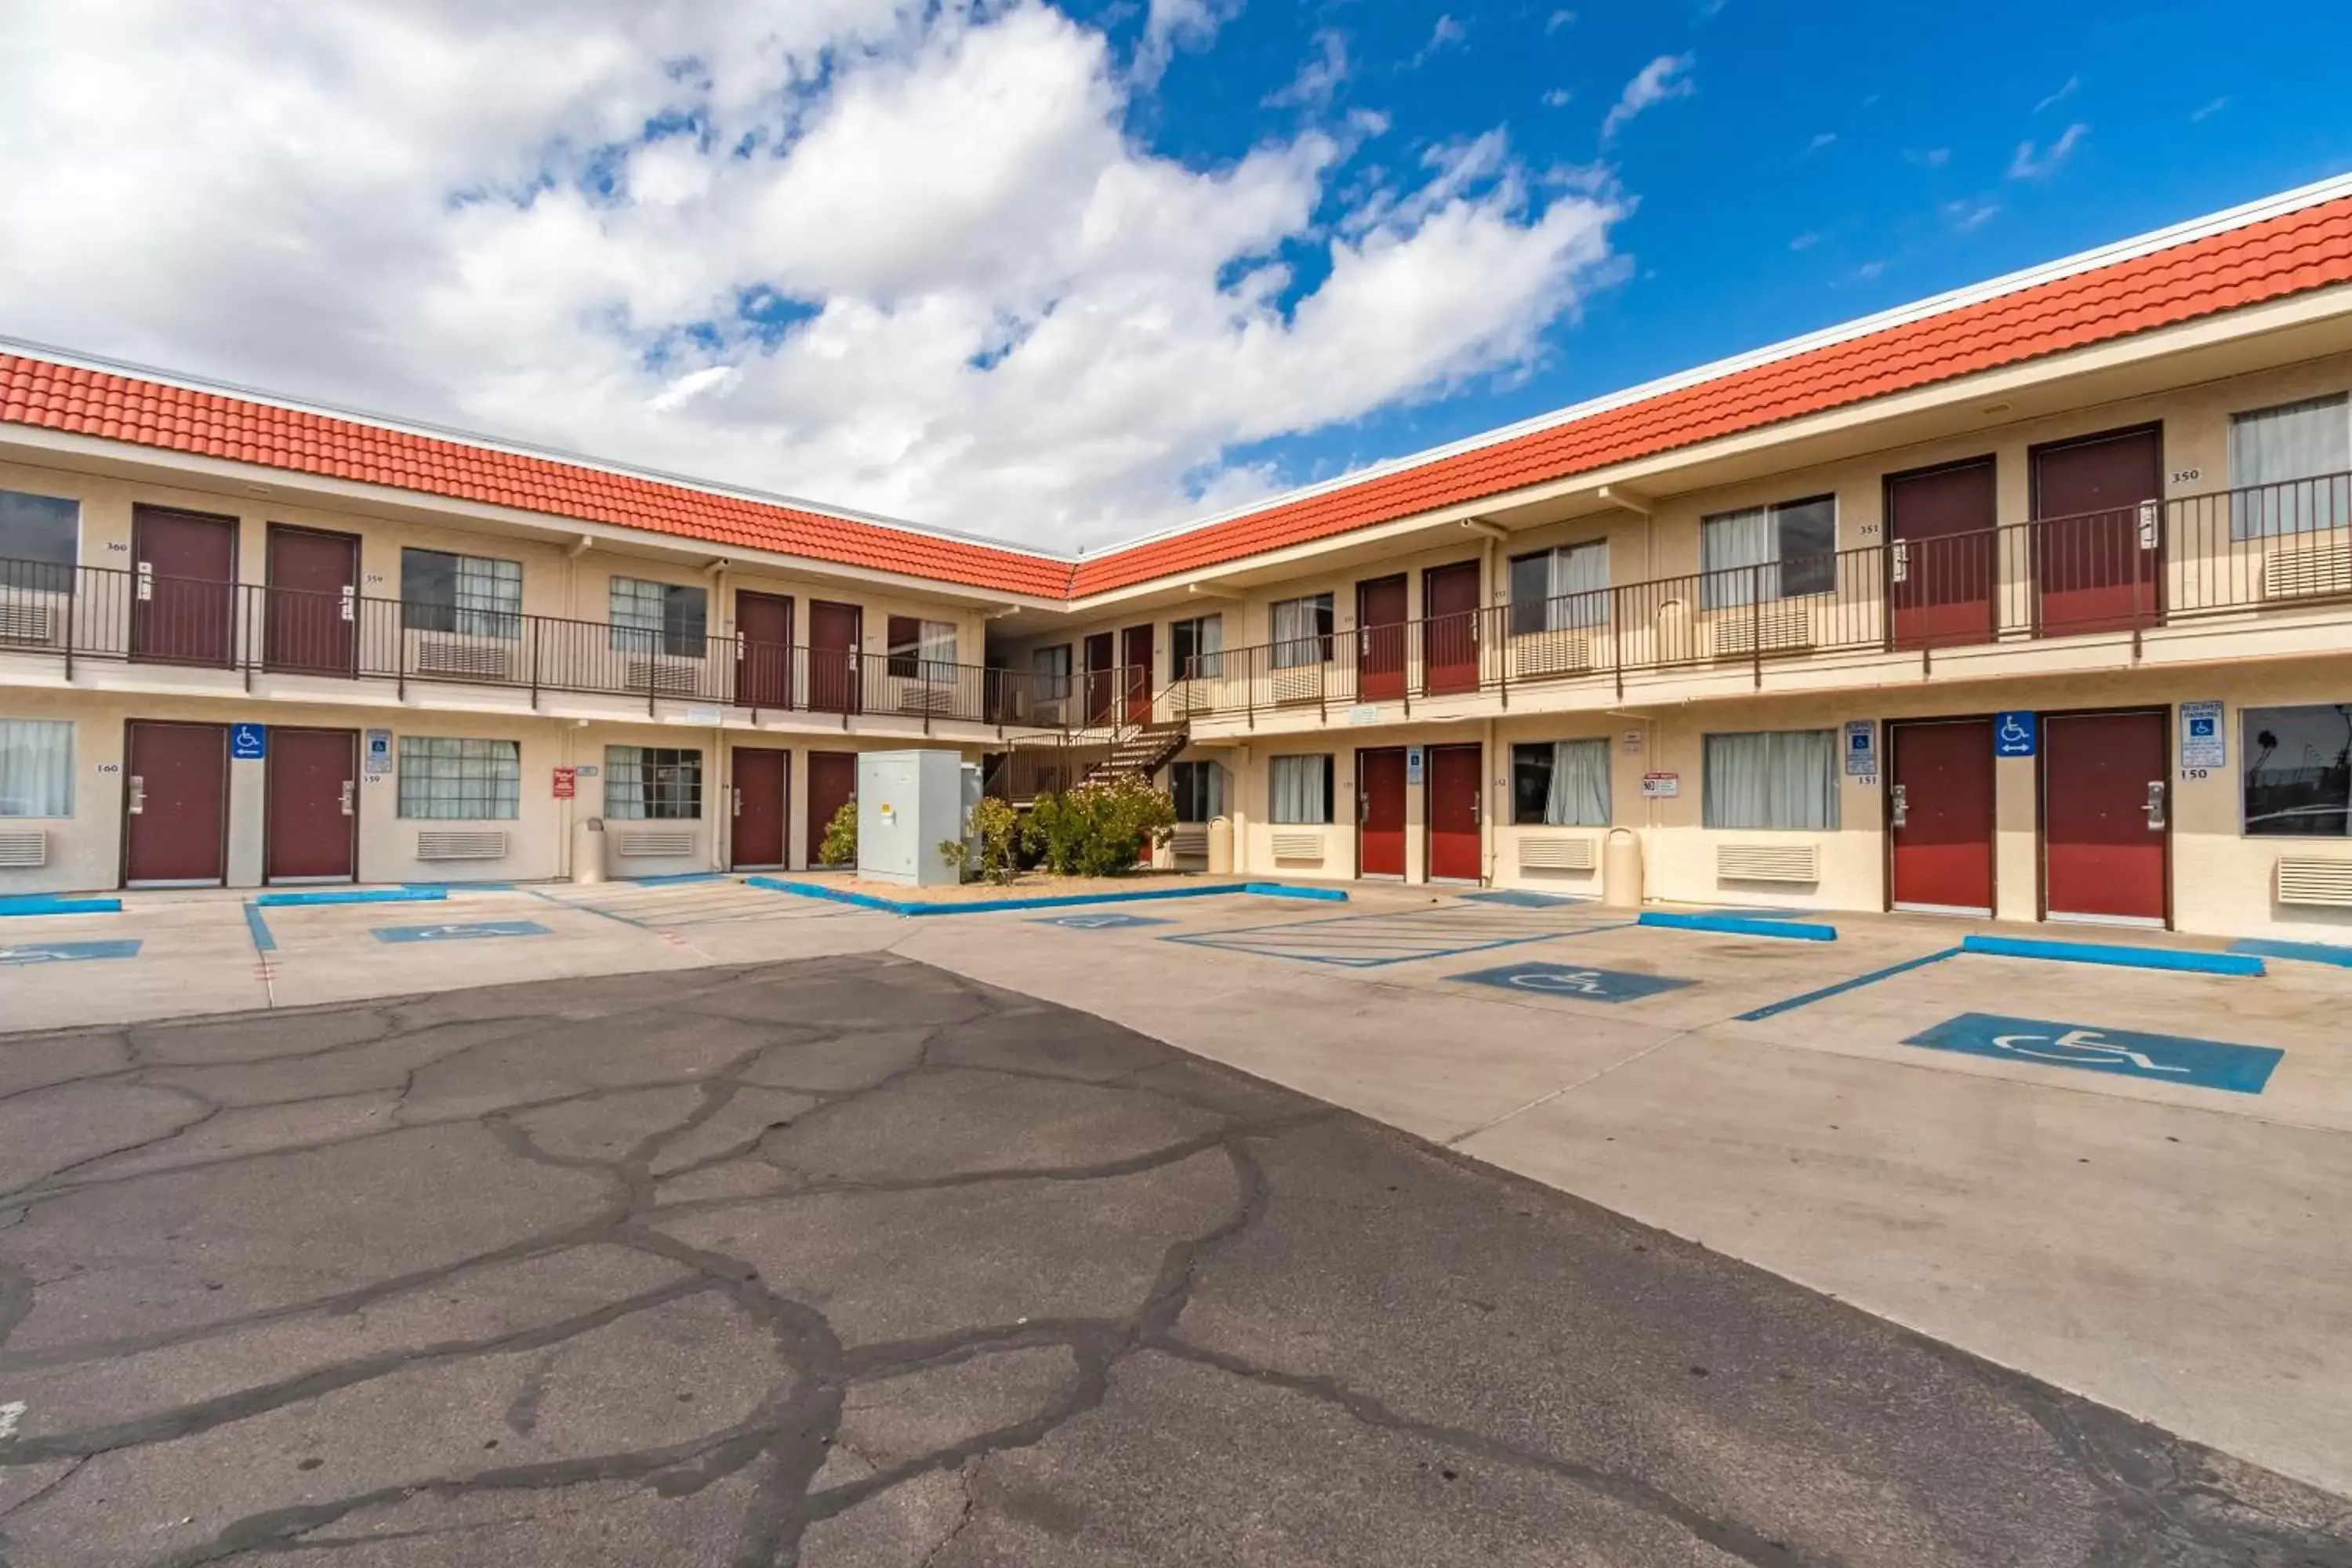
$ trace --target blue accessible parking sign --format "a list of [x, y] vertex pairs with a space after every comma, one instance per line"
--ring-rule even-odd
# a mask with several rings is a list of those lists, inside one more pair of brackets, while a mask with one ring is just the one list
[[234, 760], [264, 760], [267, 749], [267, 726], [258, 723], [240, 722], [231, 726], [231, 755]]
[[1620, 1004], [1687, 986], [1696, 982], [1673, 977], [1538, 962], [1528, 962], [1450, 976], [1454, 980], [1571, 999]]
[[2065, 1023], [1970, 1013], [1957, 1016], [1907, 1039], [1904, 1043], [1995, 1058], [2044, 1063], [2258, 1096], [2284, 1052], [2276, 1048], [2142, 1033]]
[[2031, 710], [2003, 711], [1996, 715], [1994, 724], [1995, 753], [1999, 757], [2031, 758], [2037, 754], [2038, 715]]
[[379, 941], [397, 943], [446, 941], [464, 941], [509, 937], [522, 937], [549, 934], [549, 928], [535, 921], [519, 920], [380, 928], [374, 928], [373, 933]]

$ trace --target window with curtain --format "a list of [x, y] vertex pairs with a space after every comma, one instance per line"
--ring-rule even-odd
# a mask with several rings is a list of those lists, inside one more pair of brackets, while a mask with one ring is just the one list
[[403, 735], [399, 740], [396, 814], [400, 818], [440, 820], [511, 820], [518, 817], [520, 780], [519, 743], [512, 741]]
[[1836, 519], [1834, 497], [1824, 496], [1704, 517], [1701, 521], [1701, 606], [1712, 610], [1747, 605], [1758, 598], [1767, 601], [1833, 592], [1836, 584]]
[[954, 680], [957, 662], [957, 628], [954, 623], [893, 616], [887, 622], [887, 671], [892, 678], [920, 680], [931, 684], [949, 684]]
[[1333, 758], [1328, 754], [1275, 756], [1270, 759], [1270, 820], [1276, 825], [1328, 825], [1334, 818]]
[[1515, 744], [1512, 749], [1513, 774], [1513, 823], [1521, 826], [1608, 826], [1612, 820], [1609, 743], [1602, 738]]
[[1333, 595], [1327, 593], [1275, 602], [1272, 606], [1272, 668], [1279, 669], [1308, 667], [1328, 662], [1332, 659], [1335, 625]]
[[0, 817], [60, 818], [73, 816], [73, 722], [66, 721], [0, 719]]
[[453, 633], [471, 637], [513, 640], [520, 637], [521, 567], [518, 562], [405, 547], [402, 552], [403, 623], [410, 630]]
[[1032, 650], [1032, 664], [1035, 697], [1043, 701], [1067, 699], [1072, 688], [1072, 648], [1068, 644]]
[[2352, 834], [2352, 703], [2243, 710], [2242, 713], [2243, 830], [2247, 836], [2343, 837]]
[[2344, 394], [2231, 415], [2230, 435], [2232, 538], [2240, 540], [2346, 527], [2352, 520], [2352, 400]]
[[1222, 674], [1222, 616], [1215, 614], [1171, 622], [1171, 670], [1176, 679], [1213, 679]]
[[1205, 824], [1224, 810], [1223, 768], [1215, 762], [1178, 762], [1171, 767], [1171, 790], [1179, 823]]
[[1607, 625], [1610, 612], [1610, 578], [1608, 542], [1600, 540], [1515, 557], [1510, 562], [1510, 630], [1514, 637]]
[[643, 654], [659, 652], [675, 658], [703, 658], [707, 647], [707, 595], [703, 588], [616, 576], [611, 577], [609, 605], [610, 647], [615, 650]]
[[1832, 730], [1708, 734], [1704, 740], [1702, 821], [1704, 827], [1785, 831], [1832, 831], [1840, 826], [1838, 736]]
[[698, 821], [702, 814], [702, 754], [699, 750], [609, 745], [604, 751], [604, 816], [614, 820]]
[[0, 589], [64, 594], [72, 591], [74, 569], [78, 561], [79, 502], [72, 500], [0, 489]]

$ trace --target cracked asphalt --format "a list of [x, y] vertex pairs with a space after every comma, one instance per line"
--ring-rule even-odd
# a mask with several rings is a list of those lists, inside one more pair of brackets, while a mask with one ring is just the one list
[[2231, 1459], [1747, 1267], [1088, 1016], [886, 955], [493, 988], [364, 1005], [0, 1038], [0, 1562], [7, 1564], [658, 1565], [1649, 1564], [2352, 1564], [2352, 1504]]

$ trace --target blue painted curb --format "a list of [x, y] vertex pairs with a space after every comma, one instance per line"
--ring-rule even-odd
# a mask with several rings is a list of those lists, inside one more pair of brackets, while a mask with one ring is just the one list
[[257, 952], [265, 953], [274, 951], [277, 945], [262, 914], [252, 900], [244, 903], [244, 913], [250, 935]]
[[2233, 943], [2229, 951], [2232, 952], [2352, 968], [2352, 947], [2330, 944], [2300, 942], [2266, 939], [2242, 939]]
[[0, 916], [37, 915], [121, 912], [121, 900], [112, 898], [80, 898], [53, 895], [17, 895], [0, 899]]
[[2250, 954], [2173, 950], [2120, 944], [2076, 942], [1971, 934], [1962, 940], [1964, 952], [2067, 963], [2237, 976], [2262, 976], [2267, 973], [2263, 959]]
[[1762, 918], [1652, 911], [1641, 913], [1636, 922], [1639, 926], [1709, 932], [1822, 942], [1838, 940], [1834, 926], [1785, 918]]
[[1345, 889], [1297, 888], [1277, 883], [1243, 883], [1198, 888], [1158, 889], [1118, 892], [937, 902], [892, 900], [815, 883], [755, 876], [745, 879], [746, 885], [909, 917], [969, 914], [1156, 900], [1244, 893], [1345, 902]]
[[308, 891], [265, 892], [257, 896], [251, 903], [265, 908], [366, 904], [445, 900], [446, 893], [442, 889], [341, 889]]

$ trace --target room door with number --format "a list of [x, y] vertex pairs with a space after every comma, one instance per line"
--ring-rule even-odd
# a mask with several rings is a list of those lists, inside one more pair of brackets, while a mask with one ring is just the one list
[[215, 885], [225, 880], [228, 790], [228, 731], [226, 725], [134, 721], [128, 725], [125, 795], [124, 880], [131, 887]]
[[2043, 831], [2043, 905], [2048, 920], [2162, 927], [2168, 917], [2169, 781], [2168, 714], [2161, 710], [2043, 715], [2039, 727]]
[[732, 826], [731, 864], [737, 869], [767, 869], [785, 866], [790, 771], [790, 752], [770, 748], [735, 747], [730, 752]]
[[139, 505], [134, 508], [132, 537], [133, 580], [130, 627], [130, 654], [137, 660], [226, 667], [235, 664], [236, 525], [235, 519]]
[[1402, 879], [1406, 869], [1406, 837], [1407, 755], [1402, 747], [1359, 751], [1356, 761], [1359, 801], [1358, 874], [1362, 877]]
[[793, 706], [792, 655], [793, 602], [790, 597], [740, 589], [736, 594], [735, 627], [738, 638], [736, 704], [753, 709], [783, 710]]
[[1890, 721], [1886, 726], [1891, 903], [1897, 910], [1990, 918], [1994, 906], [1994, 754], [1991, 720], [1980, 717]]
[[360, 541], [356, 536], [271, 523], [267, 531], [267, 610], [264, 638], [264, 663], [270, 670], [348, 676], [356, 670]]
[[1151, 624], [1128, 627], [1122, 635], [1121, 677], [1124, 688], [1123, 709], [1124, 721], [1133, 724], [1148, 724], [1152, 717], [1154, 629]]
[[1482, 799], [1483, 751], [1478, 744], [1430, 746], [1423, 754], [1427, 779], [1427, 874], [1433, 881], [1475, 882], [1483, 879]]
[[353, 731], [302, 729], [271, 725], [265, 764], [264, 879], [272, 882], [350, 881], [356, 876], [359, 735]]
[[1107, 632], [1087, 636], [1083, 642], [1084, 721], [1088, 725], [1109, 724], [1115, 709], [1118, 687], [1115, 670], [1115, 634]]
[[1984, 644], [1994, 639], [1999, 579], [1999, 542], [1994, 459], [1988, 458], [1887, 478], [1884, 487], [1889, 537], [1887, 561], [1892, 645], [1900, 650]]
[[1433, 695], [1474, 691], [1478, 687], [1480, 658], [1479, 618], [1479, 563], [1473, 560], [1429, 569], [1423, 573], [1423, 690]]
[[2142, 514], [2143, 504], [2158, 502], [2162, 493], [2162, 439], [2159, 426], [2142, 426], [2037, 448], [2032, 454], [2033, 549], [2041, 632], [2053, 636], [2125, 630], [2156, 625], [2161, 611], [2163, 545], [2160, 506]]
[[1402, 698], [1406, 685], [1409, 593], [1407, 578], [1401, 574], [1359, 584], [1357, 594], [1357, 689], [1359, 700], [1367, 703]]
[[809, 707], [819, 711], [847, 714], [861, 711], [861, 668], [862, 613], [858, 605], [818, 601], [810, 604]]

